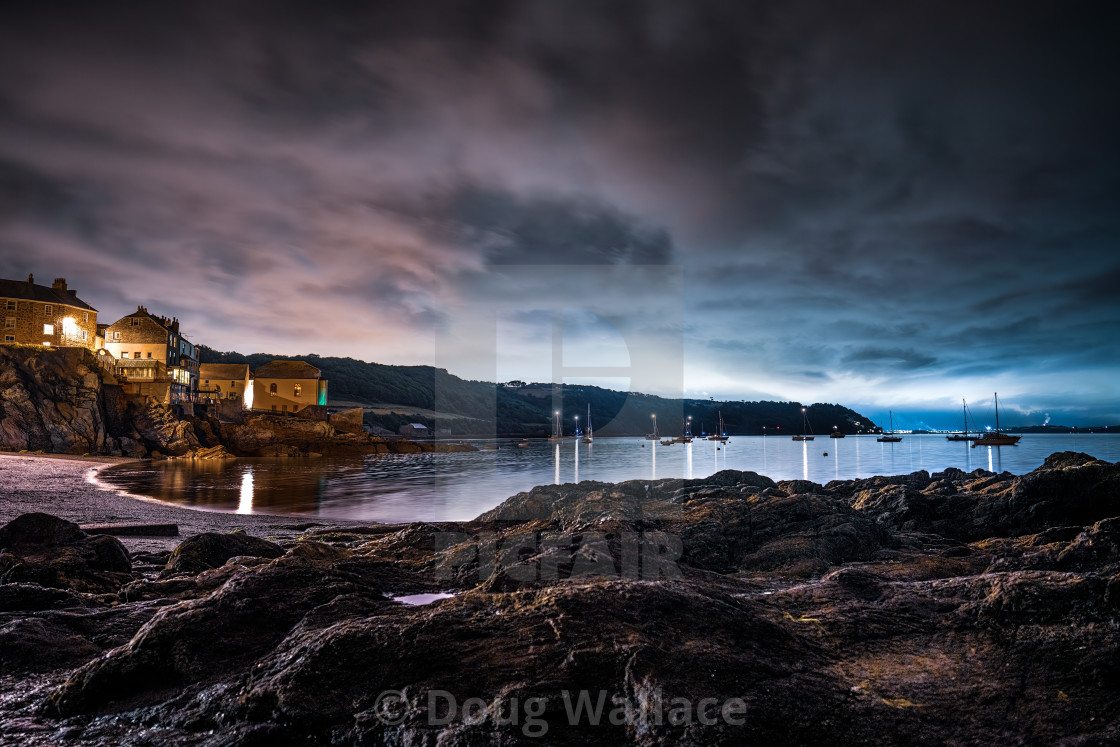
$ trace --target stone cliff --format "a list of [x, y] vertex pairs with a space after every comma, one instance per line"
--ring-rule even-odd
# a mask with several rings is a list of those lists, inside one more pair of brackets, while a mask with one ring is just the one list
[[183, 417], [151, 398], [125, 395], [115, 378], [100, 367], [94, 355], [85, 349], [0, 345], [0, 449], [70, 454], [97, 454], [148, 457], [227, 458], [231, 456], [293, 456], [312, 453], [337, 455], [394, 452], [474, 450], [456, 445], [389, 442], [360, 433], [344, 433], [327, 423], [269, 414], [245, 415], [236, 423], [222, 423], [214, 416]]

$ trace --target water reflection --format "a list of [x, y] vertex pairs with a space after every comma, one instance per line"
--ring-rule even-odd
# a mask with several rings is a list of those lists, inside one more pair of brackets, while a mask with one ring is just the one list
[[243, 470], [240, 490], [239, 503], [236, 513], [243, 514], [251, 514], [253, 506], [253, 489], [254, 481], [252, 467], [247, 467]]
[[[640, 478], [701, 478], [724, 469], [752, 470], [777, 480], [799, 478], [822, 483], [878, 474], [900, 474], [922, 469], [933, 472], [955, 467], [971, 470], [983, 465], [993, 472], [1025, 473], [1039, 466], [1050, 453], [1068, 450], [1084, 451], [1106, 461], [1120, 461], [1120, 435], [1049, 436], [1028, 434], [1018, 445], [974, 456], [969, 443], [947, 442], [943, 436], [908, 435], [901, 444], [877, 444], [872, 436], [853, 436], [831, 444], [832, 458], [807, 459], [808, 444], [779, 438], [735, 437], [732, 443], [708, 442], [662, 447], [640, 439], [600, 438], [581, 455], [578, 444], [565, 456], [559, 444], [533, 440], [529, 446], [473, 453], [392, 455], [345, 458], [123, 464], [100, 473], [100, 480], [128, 491], [199, 508], [254, 514], [300, 514], [374, 521], [458, 521], [472, 519], [510, 496], [537, 485], [582, 480], [615, 482]], [[571, 472], [561, 468], [561, 456], [570, 460]], [[872, 455], [863, 455], [865, 440]]]
[[574, 439], [574, 482], [578, 484], [579, 480], [579, 439]]

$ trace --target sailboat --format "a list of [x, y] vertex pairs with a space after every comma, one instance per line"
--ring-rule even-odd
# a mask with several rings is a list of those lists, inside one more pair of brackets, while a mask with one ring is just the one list
[[581, 440], [581, 442], [589, 444], [593, 442], [593, 431], [590, 414], [590, 405], [588, 402], [587, 411], [587, 429], [586, 433]]
[[845, 438], [846, 434], [838, 431], [838, 426], [834, 426], [831, 435], [830, 433], [830, 438], [836, 439], [839, 438]]
[[658, 432], [656, 416], [651, 414], [651, 419], [653, 422], [653, 431], [645, 436], [645, 440], [656, 441], [660, 439], [659, 433]]
[[877, 439], [876, 441], [892, 443], [901, 441], [903, 437], [894, 435], [893, 426], [893, 411], [890, 411], [890, 430], [885, 434]]
[[723, 442], [728, 441], [729, 437], [725, 434], [724, 425], [722, 418], [722, 410], [718, 410], [719, 416], [718, 424], [719, 430], [714, 434], [707, 437], [707, 440]]
[[[810, 441], [815, 439], [815, 437], [812, 433], [807, 416], [807, 410], [803, 406], [802, 411], [802, 421], [801, 428], [798, 435], [793, 436], [792, 441]], [[809, 434], [805, 434], [807, 430]]]
[[1000, 432], [998, 418], [998, 393], [994, 395], [995, 403], [995, 409], [996, 427], [994, 431], [981, 434], [979, 438], [974, 441], [973, 447], [980, 446], [987, 446], [1016, 445], [1022, 436], [1014, 436]]
[[556, 411], [553, 418], [552, 433], [548, 440], [551, 442], [559, 442], [563, 440], [561, 420], [559, 411]]
[[967, 408], [965, 400], [962, 398], [962, 411], [964, 422], [964, 429], [961, 434], [951, 434], [946, 436], [947, 441], [973, 441], [980, 437], [978, 436], [970, 436], [968, 427]]

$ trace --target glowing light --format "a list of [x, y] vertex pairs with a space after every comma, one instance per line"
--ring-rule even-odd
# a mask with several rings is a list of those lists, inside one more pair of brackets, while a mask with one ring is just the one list
[[252, 509], [254, 486], [254, 481], [253, 474], [251, 469], [247, 469], [243, 472], [241, 483], [238, 508], [236, 513], [241, 514], [252, 514]]

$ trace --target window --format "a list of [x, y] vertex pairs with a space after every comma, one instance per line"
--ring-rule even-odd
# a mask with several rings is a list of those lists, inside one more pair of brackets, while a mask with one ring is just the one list
[[236, 381], [231, 381], [230, 384], [231, 387], [236, 387], [237, 383]]
[[131, 317], [130, 320], [130, 326], [137, 327], [141, 325], [141, 318], [137, 317]]
[[139, 351], [134, 351], [133, 356], [134, 359], [140, 359], [141, 357], [141, 352]]
[[12, 335], [5, 335], [5, 342], [12, 343], [10, 342], [15, 342], [15, 337]]
[[277, 384], [275, 383], [271, 383], [269, 387], [270, 396], [271, 395], [275, 396], [277, 393]]
[[44, 324], [43, 329], [43, 335], [54, 335], [54, 324]]
[[88, 340], [88, 333], [86, 330], [82, 330], [81, 333], [81, 339], [84, 341]]
[[151, 352], [147, 352], [146, 357], [150, 359], [151, 357], [152, 359], [152, 354]]
[[83, 321], [84, 323], [88, 323], [89, 319], [88, 318], [88, 312], [83, 312]]
[[48, 341], [45, 341], [41, 344], [48, 347], [52, 344]]
[[5, 323], [5, 328], [12, 329], [16, 327], [16, 317], [7, 317]]
[[210, 380], [204, 380], [204, 384], [209, 386]]
[[281, 406], [282, 411], [286, 412], [288, 408], [289, 407], [285, 404]]
[[113, 339], [119, 341], [121, 338], [121, 333], [118, 331], [114, 331], [113, 334]]
[[6, 310], [13, 311], [17, 309], [17, 302], [13, 300], [8, 300], [6, 303]]
[[48, 305], [44, 305], [43, 310], [44, 314], [49, 315], [53, 314], [53, 305], [47, 304]]
[[299, 384], [295, 384], [293, 387], [293, 394], [296, 398], [301, 396], [302, 386]]

